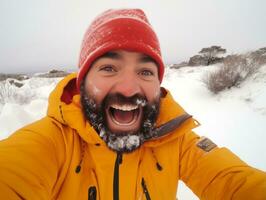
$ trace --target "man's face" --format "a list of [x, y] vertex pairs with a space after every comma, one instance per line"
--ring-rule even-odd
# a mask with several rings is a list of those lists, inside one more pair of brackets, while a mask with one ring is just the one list
[[[154, 123], [158, 113], [160, 94], [160, 84], [158, 76], [158, 68], [155, 62], [149, 57], [141, 53], [119, 50], [117, 51], [108, 52], [96, 60], [92, 65], [84, 81], [84, 91], [86, 94], [87, 101], [83, 101], [83, 107], [87, 105], [90, 113], [95, 112], [103, 121], [105, 127], [114, 135], [121, 136], [131, 134], [135, 134], [143, 128], [143, 122], [145, 121], [146, 125], [150, 122]], [[93, 121], [94, 116], [88, 116], [89, 120]]]

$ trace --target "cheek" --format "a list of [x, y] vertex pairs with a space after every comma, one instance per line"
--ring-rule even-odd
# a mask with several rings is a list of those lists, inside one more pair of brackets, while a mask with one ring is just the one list
[[160, 84], [154, 84], [156, 85], [151, 85], [151, 86], [146, 88], [146, 96], [149, 102], [150, 101], [154, 101], [154, 100], [159, 98], [160, 96]]
[[97, 103], [98, 103], [103, 99], [105, 94], [104, 93], [104, 88], [100, 85], [94, 82], [95, 81], [87, 80], [85, 84], [86, 84], [85, 89], [86, 87], [86, 92], [91, 96], [96, 99]]
[[101, 95], [103, 91], [102, 92], [102, 88], [101, 90], [97, 85], [93, 84], [90, 83], [90, 85], [92, 89], [92, 94], [96, 96], [99, 95]]
[[154, 94], [155, 92], [155, 98], [159, 98], [160, 96], [160, 87], [156, 88]]

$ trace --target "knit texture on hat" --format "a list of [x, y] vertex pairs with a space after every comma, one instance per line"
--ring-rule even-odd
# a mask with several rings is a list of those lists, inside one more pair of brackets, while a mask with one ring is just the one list
[[151, 57], [157, 62], [158, 66], [158, 72], [160, 82], [162, 81], [164, 70], [164, 65], [161, 56], [160, 47], [158, 39], [156, 35], [148, 21], [147, 17], [143, 11], [139, 9], [121, 9], [117, 10], [108, 10], [103, 13], [97, 17], [92, 23], [86, 32], [82, 43], [79, 62], [79, 71], [77, 79], [77, 87], [80, 88], [81, 82], [95, 59], [109, 51], [122, 49], [123, 50], [141, 52]]

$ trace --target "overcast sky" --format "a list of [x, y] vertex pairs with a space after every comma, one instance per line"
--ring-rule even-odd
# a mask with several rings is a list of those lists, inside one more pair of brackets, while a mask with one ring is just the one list
[[142, 8], [146, 13], [159, 38], [165, 63], [176, 63], [188, 60], [190, 56], [197, 54], [202, 48], [212, 45], [219, 45], [227, 49], [228, 53], [235, 53], [242, 52], [266, 46], [266, 0], [260, 0], [162, 0], [158, 1], [144, 0], [139, 1], [125, 0], [117, 1], [95, 0], [0, 0], [0, 72], [30, 72], [43, 71], [54, 68], [68, 68], [76, 69], [78, 61], [78, 56], [83, 35], [89, 24], [95, 16], [107, 9], [114, 8]]

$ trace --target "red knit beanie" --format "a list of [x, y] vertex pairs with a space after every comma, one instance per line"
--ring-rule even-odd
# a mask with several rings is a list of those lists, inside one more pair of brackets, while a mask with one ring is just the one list
[[158, 66], [159, 78], [160, 82], [162, 81], [164, 72], [164, 65], [161, 56], [160, 47], [158, 39], [156, 35], [148, 21], [147, 17], [143, 11], [139, 9], [120, 9], [118, 10], [108, 10], [103, 13], [94, 20], [86, 32], [82, 43], [79, 62], [79, 71], [77, 79], [77, 88], [80, 88], [80, 85], [84, 77], [91, 66], [92, 62], [100, 56], [110, 51], [115, 50], [124, 50], [140, 52], [145, 54], [151, 57], [157, 62]]

